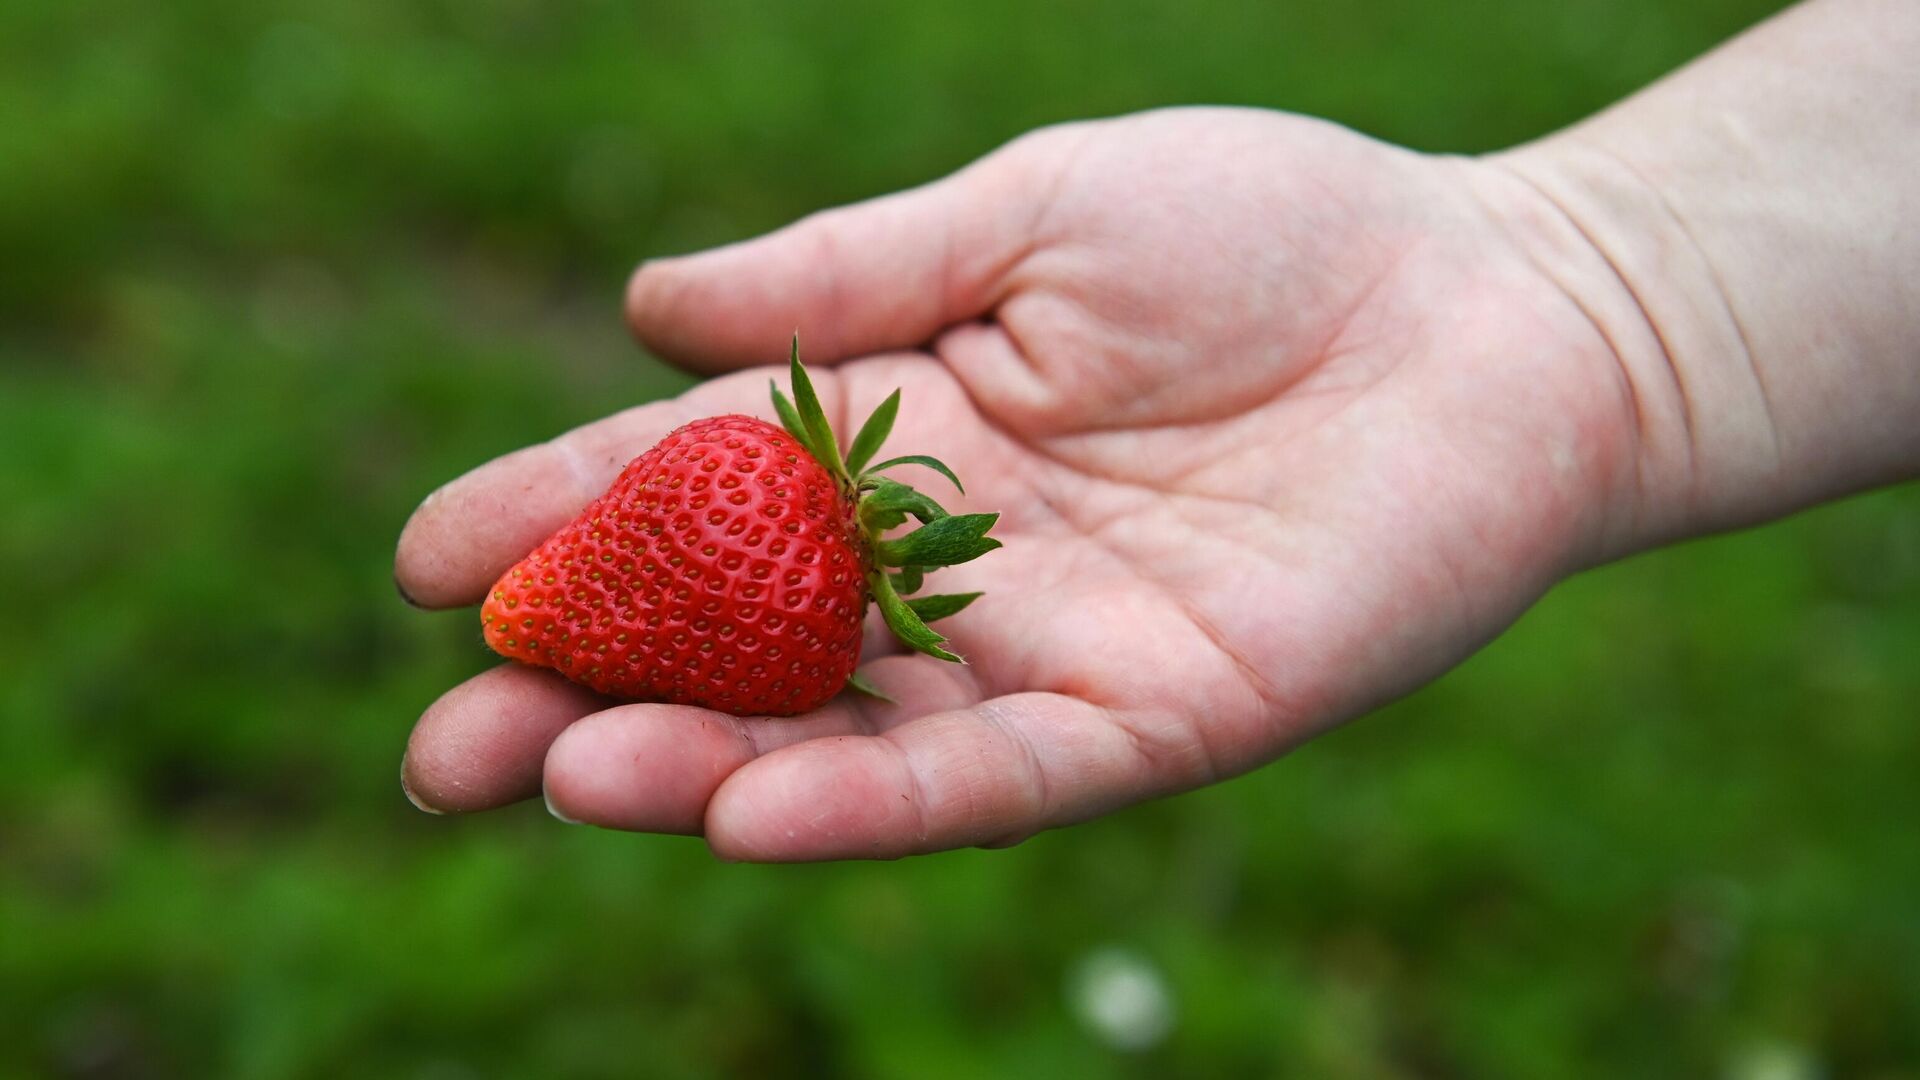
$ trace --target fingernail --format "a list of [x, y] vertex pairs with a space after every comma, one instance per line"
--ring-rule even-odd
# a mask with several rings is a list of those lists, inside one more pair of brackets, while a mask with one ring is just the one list
[[445, 812], [426, 803], [417, 796], [408, 783], [406, 762], [403, 756], [402, 768], [400, 780], [403, 793], [407, 799], [416, 809], [427, 814], [437, 816], [444, 816]]
[[543, 801], [549, 814], [560, 822], [570, 825], [582, 825], [581, 821], [568, 817], [557, 808], [551, 798], [550, 794], [543, 789]]
[[395, 590], [403, 602], [418, 610], [429, 610], [410, 594], [402, 583], [396, 569], [393, 576], [393, 582]]

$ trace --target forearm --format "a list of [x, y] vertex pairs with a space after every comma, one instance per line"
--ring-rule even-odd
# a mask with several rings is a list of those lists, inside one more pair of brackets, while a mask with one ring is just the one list
[[1634, 460], [1621, 469], [1619, 510], [1603, 548], [1615, 555], [1670, 538], [1763, 520], [1842, 493], [1920, 475], [1920, 9], [1912, 0], [1819, 0], [1783, 14], [1611, 110], [1540, 142], [1486, 160], [1538, 195], [1529, 226], [1544, 239], [1539, 256], [1561, 278], [1619, 357]]

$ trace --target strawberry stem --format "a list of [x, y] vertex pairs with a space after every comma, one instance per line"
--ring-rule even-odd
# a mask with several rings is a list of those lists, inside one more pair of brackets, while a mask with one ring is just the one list
[[[871, 568], [866, 574], [869, 590], [891, 631], [914, 650], [951, 662], [965, 662], [946, 647], [947, 640], [926, 623], [958, 613], [983, 594], [977, 592], [926, 596], [908, 600], [901, 594], [918, 592], [928, 572], [974, 559], [1002, 546], [987, 534], [1000, 515], [992, 513], [951, 515], [933, 499], [894, 479], [877, 475], [883, 470], [910, 464], [930, 468], [947, 479], [964, 495], [964, 488], [952, 468], [927, 455], [907, 455], [868, 465], [892, 431], [902, 396], [897, 388], [866, 419], [844, 457], [808, 374], [800, 362], [797, 332], [789, 349], [791, 400], [774, 384], [770, 387], [774, 408], [787, 432], [834, 477], [844, 496], [854, 501], [854, 521], [866, 546]], [[920, 525], [897, 538], [887, 539], [885, 533], [906, 523], [912, 516]], [[891, 701], [856, 675], [850, 682], [857, 690]]]

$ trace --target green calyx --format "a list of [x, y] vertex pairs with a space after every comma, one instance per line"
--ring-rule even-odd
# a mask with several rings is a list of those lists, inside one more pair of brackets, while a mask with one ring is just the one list
[[[799, 357], [797, 333], [790, 354], [791, 399], [771, 383], [772, 402], [783, 427], [835, 477], [845, 495], [854, 501], [857, 522], [873, 561], [867, 577], [869, 588], [892, 632], [913, 649], [951, 662], [964, 662], [927, 623], [955, 614], [977, 599], [981, 593], [910, 596], [920, 590], [928, 573], [980, 557], [1003, 545], [987, 535], [999, 514], [951, 515], [930, 497], [901, 482], [878, 474], [902, 465], [921, 465], [942, 475], [964, 494], [960, 481], [950, 468], [931, 456], [909, 455], [869, 464], [891, 432], [901, 400], [897, 389], [869, 416], [843, 454]], [[911, 520], [919, 523], [911, 531], [889, 538], [886, 534]], [[882, 697], [856, 677], [854, 687]]]

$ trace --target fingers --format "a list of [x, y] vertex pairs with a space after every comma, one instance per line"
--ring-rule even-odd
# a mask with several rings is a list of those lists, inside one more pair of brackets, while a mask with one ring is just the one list
[[1184, 723], [1146, 734], [1099, 706], [1059, 694], [1021, 693], [913, 720], [878, 735], [814, 740], [768, 754], [738, 768], [714, 793], [705, 821], [708, 843], [723, 857], [763, 862], [868, 857], [880, 858], [1016, 839], [1050, 826], [1076, 821], [1159, 792], [1199, 784], [1210, 776], [1205, 753]]
[[[764, 414], [769, 407], [764, 377], [745, 375], [707, 383], [674, 400], [639, 406], [572, 431], [553, 440], [506, 455], [461, 476], [428, 496], [404, 526], [396, 551], [395, 580], [402, 593], [415, 604], [435, 609], [477, 603], [497, 578], [602, 493], [627, 463], [676, 427], [695, 418], [729, 412]], [[823, 397], [834, 393], [832, 379], [821, 383]]]
[[527, 799], [541, 791], [541, 764], [550, 744], [568, 725], [607, 706], [609, 701], [546, 670], [506, 663], [455, 687], [432, 705], [414, 727], [403, 763], [402, 786], [414, 804], [431, 813], [464, 812], [488, 809]]
[[786, 337], [798, 329], [805, 360], [824, 363], [873, 352], [922, 345], [949, 324], [980, 315], [995, 306], [1009, 271], [1032, 245], [1037, 191], [1034, 144], [1024, 140], [946, 178], [916, 189], [817, 214], [767, 236], [699, 254], [649, 262], [637, 269], [627, 291], [627, 315], [634, 333], [653, 353], [698, 370], [719, 370], [782, 361]]
[[811, 740], [828, 742], [880, 730], [902, 717], [962, 707], [980, 700], [978, 690], [967, 671], [926, 658], [896, 656], [867, 665], [861, 672], [898, 700], [893, 706], [847, 692], [816, 712], [793, 718], [739, 718], [696, 708], [644, 704], [618, 707], [587, 717], [560, 734], [545, 757], [544, 782], [549, 808], [571, 821], [627, 830], [699, 835], [714, 792], [737, 770], [765, 754]]
[[759, 754], [800, 740], [848, 734], [859, 730], [859, 715], [850, 705], [835, 703], [802, 718], [741, 718], [694, 707], [653, 704], [624, 705], [591, 716], [568, 728], [552, 745], [544, 763], [544, 788], [549, 810], [566, 821], [616, 829], [698, 836], [707, 801], [726, 776]]

